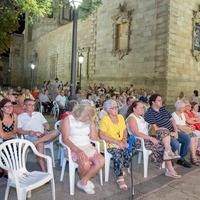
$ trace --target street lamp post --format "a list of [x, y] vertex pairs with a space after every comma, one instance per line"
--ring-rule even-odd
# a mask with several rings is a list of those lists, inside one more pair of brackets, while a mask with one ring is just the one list
[[79, 79], [80, 84], [80, 88], [81, 88], [81, 84], [82, 74], [82, 64], [84, 60], [84, 56], [81, 54], [83, 53], [79, 54], [79, 59], [80, 69], [79, 73], [80, 72], [79, 76], [80, 80]]
[[73, 7], [73, 26], [72, 43], [72, 49], [71, 66], [71, 76], [70, 85], [71, 99], [76, 99], [76, 63], [77, 45], [77, 28], [78, 14], [78, 10], [77, 10], [79, 6], [82, 2], [82, 0], [69, 0], [70, 5]]
[[33, 63], [31, 63], [31, 90], [32, 92], [34, 78], [34, 74], [35, 64]]

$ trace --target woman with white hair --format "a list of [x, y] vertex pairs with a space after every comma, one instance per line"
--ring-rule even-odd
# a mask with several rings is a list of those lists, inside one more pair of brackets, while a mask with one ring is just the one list
[[131, 155], [126, 148], [129, 146], [127, 142], [127, 135], [126, 126], [123, 115], [118, 114], [118, 106], [116, 101], [112, 99], [108, 100], [103, 104], [103, 108], [108, 114], [103, 117], [102, 118], [99, 124], [99, 137], [107, 142], [107, 151], [112, 155], [114, 166], [114, 171], [117, 178], [117, 182], [120, 189], [125, 190], [129, 189], [128, 188], [124, 180], [123, 171], [123, 167], [124, 167], [128, 168], [131, 161]]
[[172, 117], [173, 117], [176, 123], [178, 129], [184, 132], [189, 135], [191, 139], [190, 148], [190, 155], [191, 163], [196, 166], [200, 166], [200, 162], [197, 157], [196, 155], [196, 151], [198, 147], [198, 139], [196, 135], [194, 134], [195, 128], [193, 125], [188, 125], [186, 122], [186, 118], [184, 112], [185, 109], [191, 109], [191, 106], [189, 102], [186, 105], [183, 101], [179, 100], [175, 103], [175, 105], [176, 111], [172, 113]]

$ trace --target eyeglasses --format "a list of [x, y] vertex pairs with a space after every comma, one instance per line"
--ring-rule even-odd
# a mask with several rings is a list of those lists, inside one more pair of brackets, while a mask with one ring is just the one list
[[34, 108], [35, 104], [26, 104], [26, 106], [33, 106]]
[[13, 108], [13, 105], [6, 105], [3, 107], [8, 109], [9, 108]]
[[112, 110], [117, 110], [118, 108], [118, 106], [114, 107], [108, 108]]

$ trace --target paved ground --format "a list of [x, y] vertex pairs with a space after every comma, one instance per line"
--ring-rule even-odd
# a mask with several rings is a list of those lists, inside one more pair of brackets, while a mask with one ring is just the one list
[[[65, 199], [70, 200], [84, 200], [88, 199], [93, 200], [128, 200], [132, 199], [145, 200], [162, 200], [160, 199], [169, 200], [200, 200], [200, 192], [199, 188], [200, 178], [200, 168], [196, 167], [192, 167], [191, 169], [187, 169], [179, 166], [175, 166], [178, 172], [182, 175], [182, 179], [173, 179], [163, 176], [164, 170], [156, 168], [155, 163], [149, 161], [149, 171], [148, 178], [144, 179], [143, 176], [143, 164], [137, 165], [137, 157], [134, 157], [133, 162], [134, 186], [134, 196], [132, 196], [131, 181], [130, 174], [127, 174], [126, 178], [129, 188], [129, 190], [125, 192], [124, 191], [120, 191], [116, 183], [115, 176], [113, 172], [112, 165], [110, 172], [110, 179], [108, 183], [104, 183], [104, 185], [100, 187], [98, 175], [92, 180], [96, 187], [95, 192], [96, 190], [96, 195], [88, 195], [76, 188], [75, 189], [75, 195], [70, 197], [69, 192], [69, 182], [68, 165], [66, 169], [63, 182], [59, 181], [61, 169], [59, 165], [59, 161], [56, 156], [56, 166], [54, 170], [55, 181], [56, 185], [56, 200], [61, 200]], [[47, 184], [37, 189], [32, 192], [32, 200], [51, 200], [51, 193], [50, 186], [51, 185]], [[28, 168], [32, 170], [35, 169], [39, 169], [37, 164], [31, 152], [29, 157], [28, 155]], [[0, 180], [0, 200], [4, 198], [4, 194], [6, 185], [6, 179], [2, 178]], [[9, 200], [16, 200], [16, 193], [15, 189], [11, 189], [9, 196]], [[52, 126], [55, 121], [52, 117], [47, 116], [48, 120]], [[55, 155], [57, 155], [58, 145], [55, 141], [54, 147], [55, 151]], [[76, 176], [76, 181], [78, 178]]]

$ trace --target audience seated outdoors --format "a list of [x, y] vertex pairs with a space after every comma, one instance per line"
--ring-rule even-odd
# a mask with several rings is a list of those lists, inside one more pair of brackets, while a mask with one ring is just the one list
[[[143, 138], [145, 143], [145, 148], [152, 151], [155, 157], [157, 164], [160, 168], [164, 160], [166, 164], [166, 168], [165, 175], [174, 178], [180, 178], [181, 176], [182, 175], [178, 175], [174, 168], [173, 168], [171, 160], [174, 159], [180, 158], [180, 156], [177, 156], [172, 152], [170, 144], [171, 138], [170, 133], [167, 129], [163, 128], [159, 128], [157, 129], [155, 137], [151, 137], [148, 132], [149, 128], [148, 129], [148, 124], [141, 115], [142, 115], [144, 111], [142, 102], [136, 101], [132, 103], [132, 104], [129, 108], [127, 114], [127, 120], [126, 118], [128, 128], [131, 132], [133, 135]], [[136, 143], [134, 144], [133, 151], [136, 149], [140, 148], [140, 141], [136, 139]]]
[[10, 100], [14, 106], [16, 103], [16, 98], [14, 94], [13, 96], [13, 92], [14, 92], [12, 88], [9, 88], [8, 91], [6, 98]]
[[188, 168], [192, 167], [192, 166], [185, 158], [188, 152], [190, 145], [190, 136], [180, 130], [178, 130], [176, 123], [172, 116], [168, 111], [162, 104], [162, 99], [160, 95], [158, 94], [154, 94], [150, 96], [149, 101], [150, 106], [145, 114], [145, 115], [144, 119], [157, 130], [160, 128], [165, 128], [169, 130], [171, 138], [171, 143], [172, 151], [174, 152], [178, 150], [179, 148], [179, 144], [181, 144], [180, 153], [181, 158], [177, 160], [177, 164], [181, 165]]
[[[55, 130], [51, 131], [48, 122], [40, 112], [36, 112], [34, 111], [35, 105], [35, 101], [31, 99], [25, 99], [24, 102], [25, 112], [19, 115], [18, 118], [18, 124], [17, 122], [18, 128], [18, 133], [24, 135], [24, 138], [32, 142], [40, 153], [44, 153], [44, 142], [49, 142], [53, 140], [59, 135], [59, 131]], [[46, 169], [44, 159], [40, 157], [38, 160], [40, 166], [42, 171], [46, 171]]]
[[31, 93], [35, 100], [37, 100], [39, 97], [39, 89], [38, 91], [37, 87], [33, 87], [35, 88], [33, 89], [32, 93]]
[[62, 113], [59, 117], [59, 120], [63, 120], [63, 119], [71, 114], [72, 114], [72, 112], [75, 106], [79, 104], [78, 103], [76, 100], [71, 100], [67, 102], [66, 108], [66, 112]]
[[[17, 115], [13, 113], [13, 106], [12, 102], [8, 99], [3, 99], [0, 103], [0, 138], [4, 141], [18, 137], [17, 136]], [[0, 179], [3, 175], [6, 179], [7, 177], [7, 173], [5, 170], [1, 169], [0, 170]]]
[[60, 94], [58, 94], [56, 98], [55, 99], [55, 100], [59, 107], [59, 113], [61, 114], [65, 112], [66, 110], [66, 102], [67, 104], [66, 98], [64, 94], [64, 90], [62, 90], [61, 89]]
[[196, 102], [191, 102], [191, 104], [187, 101], [185, 99], [184, 103], [185, 105], [185, 109], [184, 111], [186, 119], [187, 124], [192, 125], [190, 126], [194, 126], [194, 132], [199, 138], [200, 136], [200, 119], [197, 115], [198, 109], [198, 103]]
[[128, 145], [127, 140], [127, 134], [125, 121], [122, 115], [118, 114], [118, 109], [117, 102], [114, 100], [109, 99], [105, 102], [103, 106], [105, 111], [109, 114], [106, 115], [100, 120], [99, 125], [99, 135], [100, 139], [102, 139], [106, 141], [107, 145], [107, 151], [112, 155], [114, 166], [114, 171], [117, 179], [117, 183], [120, 189], [124, 190], [128, 190], [127, 184], [125, 182], [123, 174], [123, 168], [129, 168], [129, 165], [131, 161], [132, 153], [129, 153], [127, 149]]
[[35, 100], [35, 99], [32, 95], [29, 89], [26, 89], [25, 92], [25, 94], [23, 94], [24, 98], [25, 99], [29, 98], [30, 99]]
[[[64, 119], [60, 126], [61, 132], [62, 132], [63, 142], [71, 149], [72, 153], [72, 160], [78, 164], [79, 179], [76, 185], [78, 188], [84, 191], [88, 194], [95, 194], [95, 188], [94, 184], [89, 180], [94, 177], [104, 165], [104, 158], [90, 142], [90, 140], [96, 140], [98, 136], [95, 125], [95, 115], [96, 115], [94, 107], [90, 105], [82, 105], [77, 105], [74, 109], [72, 113]], [[67, 152], [65, 152], [65, 153], [67, 157]]]
[[53, 107], [53, 104], [50, 99], [48, 95], [48, 90], [47, 90], [43, 88], [42, 87], [41, 93], [39, 95], [39, 100], [42, 104], [43, 107], [44, 105], [44, 112], [46, 113], [50, 113]]
[[14, 107], [14, 112], [17, 116], [18, 115], [24, 112], [24, 99], [25, 99], [23, 95], [18, 95], [17, 98], [17, 103]]
[[124, 118], [125, 120], [126, 118], [126, 114], [130, 105], [132, 105], [132, 104], [135, 100], [132, 96], [128, 96], [130, 97], [127, 97], [126, 102], [127, 103], [123, 105], [119, 110], [119, 114], [121, 114]]
[[[195, 128], [193, 125], [188, 125], [186, 122], [186, 118], [184, 112], [185, 108], [185, 104], [180, 100], [178, 100], [175, 104], [176, 111], [172, 113], [172, 116], [176, 123], [178, 130], [182, 131], [190, 136], [191, 140], [190, 145], [190, 159], [192, 164], [196, 166], [200, 166], [200, 162], [197, 158], [196, 152], [198, 147], [198, 139], [196, 135], [194, 134]], [[197, 105], [197, 110], [198, 108], [198, 103]], [[188, 104], [187, 107], [189, 107]]]

